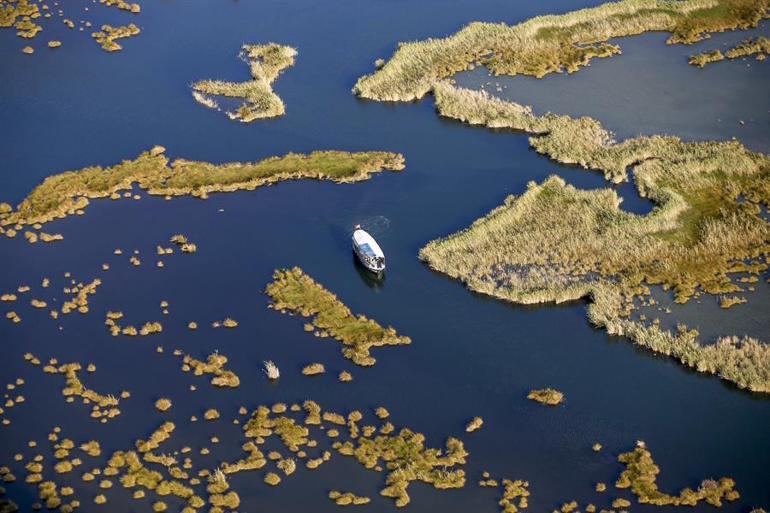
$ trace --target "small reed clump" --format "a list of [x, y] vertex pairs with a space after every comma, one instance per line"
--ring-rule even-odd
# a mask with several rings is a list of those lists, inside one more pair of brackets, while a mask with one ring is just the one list
[[323, 364], [319, 363], [313, 363], [306, 366], [302, 369], [302, 374], [307, 376], [311, 376], [318, 375], [325, 373], [325, 368]]
[[228, 361], [227, 357], [216, 352], [207, 357], [206, 362], [195, 359], [188, 355], [183, 356], [183, 361], [182, 370], [186, 372], [192, 369], [194, 375], [199, 376], [204, 375], [212, 375], [211, 383], [218, 387], [222, 387], [237, 388], [240, 384], [240, 378], [233, 372], [224, 368]]
[[341, 492], [333, 490], [328, 493], [328, 497], [338, 505], [340, 506], [359, 505], [364, 505], [369, 503], [371, 499], [365, 496], [358, 496], [351, 492]]
[[263, 362], [264, 366], [263, 370], [267, 376], [271, 380], [276, 380], [280, 378], [280, 371], [276, 364], [269, 360]]
[[527, 398], [545, 405], [555, 406], [564, 401], [564, 394], [557, 390], [549, 388], [545, 389], [536, 389], [529, 392]]
[[139, 34], [141, 31], [135, 24], [131, 23], [130, 25], [114, 27], [106, 24], [101, 26], [101, 30], [93, 33], [92, 36], [96, 43], [100, 45], [102, 49], [108, 52], [113, 52], [122, 50], [122, 46], [115, 41], [118, 39], [133, 37]]
[[164, 412], [170, 409], [172, 405], [172, 401], [170, 399], [166, 398], [159, 398], [155, 403], [155, 408], [159, 411]]
[[481, 428], [484, 422], [482, 418], [480, 417], [474, 417], [467, 425], [465, 429], [465, 431], [469, 433], [472, 432], [476, 431]]

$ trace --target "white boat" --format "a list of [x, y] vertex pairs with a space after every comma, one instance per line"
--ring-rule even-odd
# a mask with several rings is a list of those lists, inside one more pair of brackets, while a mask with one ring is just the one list
[[362, 229], [360, 225], [356, 225], [352, 238], [353, 249], [356, 255], [364, 267], [370, 271], [376, 273], [380, 273], [384, 271], [385, 267], [385, 257], [380, 247], [374, 239], [369, 233]]

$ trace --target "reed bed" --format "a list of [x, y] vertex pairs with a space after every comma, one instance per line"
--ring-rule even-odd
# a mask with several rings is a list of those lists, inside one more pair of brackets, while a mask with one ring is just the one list
[[113, 52], [122, 50], [122, 46], [115, 40], [138, 36], [141, 31], [134, 23], [128, 25], [115, 27], [106, 24], [101, 26], [101, 30], [93, 33], [92, 36], [96, 43], [100, 45], [102, 49], [108, 52]]
[[634, 450], [618, 456], [618, 461], [624, 464], [625, 468], [615, 484], [616, 488], [623, 489], [630, 488], [631, 492], [636, 496], [640, 504], [649, 504], [659, 506], [695, 506], [702, 501], [716, 507], [722, 507], [722, 500], [734, 501], [741, 497], [735, 488], [735, 483], [732, 479], [724, 477], [718, 480], [708, 479], [703, 481], [696, 491], [686, 487], [676, 495], [672, 495], [659, 491], [657, 483], [657, 477], [660, 472], [644, 442], [638, 442]]
[[240, 384], [240, 378], [232, 371], [224, 368], [229, 359], [215, 351], [215, 353], [209, 354], [205, 362], [186, 355], [183, 358], [182, 370], [185, 372], [192, 370], [195, 376], [211, 375], [211, 382], [213, 386], [228, 388], [237, 388]]
[[702, 68], [711, 63], [721, 61], [727, 59], [735, 59], [748, 57], [753, 55], [759, 61], [764, 61], [770, 54], [770, 39], [763, 37], [759, 37], [754, 39], [749, 39], [730, 49], [723, 53], [719, 49], [709, 52], [705, 52], [689, 57], [689, 64]]
[[[276, 415], [273, 408], [259, 405], [243, 428], [248, 442], [242, 446], [247, 455], [244, 459], [223, 465], [223, 472], [229, 474], [237, 472], [259, 470], [268, 464], [268, 459], [276, 462], [276, 469], [283, 470], [281, 461], [286, 461], [280, 454], [271, 452], [267, 458], [260, 449], [274, 435], [298, 458], [307, 460], [305, 466], [310, 469], [316, 469], [331, 458], [331, 452], [325, 451], [315, 459], [304, 452], [317, 447], [317, 440], [312, 437], [335, 432], [332, 447], [341, 455], [354, 458], [366, 468], [386, 473], [385, 487], [380, 493], [384, 496], [393, 498], [397, 507], [405, 506], [410, 500], [407, 490], [410, 482], [419, 481], [429, 484], [438, 489], [459, 488], [465, 484], [465, 474], [460, 466], [465, 464], [467, 454], [461, 441], [453, 438], [448, 439], [443, 450], [425, 447], [425, 436], [406, 428], [398, 430], [388, 421], [379, 416], [380, 428], [369, 424], [359, 429], [359, 423], [365, 418], [360, 411], [352, 411], [346, 416], [335, 412], [325, 411], [315, 402], [308, 400], [302, 405], [307, 415], [303, 420], [297, 417], [301, 414], [295, 406]], [[280, 475], [270, 471], [266, 476], [273, 474], [270, 484], [276, 485], [280, 483]], [[353, 496], [348, 496], [341, 505], [356, 504]], [[340, 492], [334, 494], [333, 500], [347, 496]], [[349, 426], [347, 431], [337, 428], [345, 425]]]
[[108, 168], [91, 167], [50, 176], [30, 193], [15, 211], [0, 210], [0, 226], [7, 226], [41, 224], [81, 212], [88, 206], [90, 199], [110, 197], [121, 191], [130, 191], [135, 183], [150, 194], [169, 197], [188, 195], [204, 199], [211, 193], [249, 190], [287, 180], [308, 179], [328, 180], [338, 183], [350, 183], [369, 179], [373, 173], [385, 170], [399, 171], [405, 168], [403, 155], [387, 152], [365, 152], [353, 153], [338, 151], [314, 152], [306, 155], [290, 153], [282, 157], [273, 157], [254, 163], [232, 163], [219, 165], [178, 159], [170, 163], [163, 147], [157, 146], [139, 157]]
[[433, 268], [463, 281], [472, 290], [519, 303], [563, 302], [590, 296], [589, 320], [613, 334], [623, 335], [654, 351], [667, 354], [700, 371], [716, 374], [749, 390], [770, 392], [770, 347], [754, 339], [723, 338], [714, 344], [701, 346], [689, 336], [669, 335], [656, 327], [629, 320], [633, 298], [649, 294], [648, 285], [661, 285], [672, 292], [679, 304], [703, 293], [719, 295], [742, 292], [744, 285], [734, 277], [738, 273], [757, 275], [767, 269], [770, 252], [770, 225], [760, 214], [770, 203], [770, 158], [750, 151], [737, 142], [684, 142], [675, 137], [639, 137], [618, 143], [596, 120], [547, 114], [537, 117], [530, 108], [441, 82], [433, 86], [437, 110], [443, 116], [486, 127], [514, 129], [531, 133], [531, 147], [556, 161], [603, 172], [608, 181], [619, 182], [627, 179], [627, 170], [633, 166], [637, 191], [657, 205], [649, 215], [640, 216], [620, 210], [620, 197], [612, 189], [581, 191], [554, 176], [540, 184], [530, 183], [523, 195], [508, 198], [505, 203], [465, 230], [425, 245], [419, 256]]
[[409, 101], [421, 98], [429, 92], [435, 83], [476, 65], [484, 65], [495, 75], [527, 75], [539, 78], [551, 73], [567, 71], [571, 73], [590, 63], [591, 59], [607, 57], [621, 53], [618, 46], [608, 43], [610, 39], [635, 35], [651, 31], [671, 32], [669, 43], [693, 43], [714, 32], [755, 27], [761, 19], [767, 17], [768, 0], [686, 0], [674, 2], [663, 0], [623, 0], [559, 15], [539, 16], [513, 26], [500, 23], [472, 23], [449, 37], [400, 44], [391, 59], [374, 73], [360, 78], [352, 90], [360, 97], [383, 101]]
[[375, 365], [376, 359], [370, 355], [370, 349], [378, 347], [410, 344], [411, 340], [407, 337], [398, 335], [392, 327], [384, 328], [376, 322], [361, 315], [356, 316], [334, 295], [307, 275], [299, 267], [290, 269], [277, 270], [272, 277], [274, 281], [267, 286], [266, 292], [273, 300], [272, 308], [281, 311], [287, 311], [307, 317], [312, 317], [312, 327], [322, 333], [326, 333], [343, 345], [343, 355], [358, 365], [365, 366]]
[[249, 65], [252, 80], [238, 83], [215, 80], [201, 80], [192, 85], [194, 99], [206, 107], [218, 109], [219, 105], [212, 96], [223, 96], [233, 98], [240, 98], [245, 101], [236, 110], [225, 112], [231, 119], [247, 122], [280, 116], [285, 113], [285, 105], [278, 95], [273, 92], [272, 85], [282, 71], [294, 64], [297, 52], [294, 48], [273, 43], [259, 45], [244, 45], [239, 56], [243, 60]]

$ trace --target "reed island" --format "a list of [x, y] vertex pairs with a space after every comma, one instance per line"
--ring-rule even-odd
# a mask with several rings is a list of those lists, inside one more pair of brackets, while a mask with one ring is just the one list
[[251, 80], [239, 83], [216, 80], [201, 80], [192, 85], [194, 100], [209, 108], [221, 110], [214, 96], [242, 99], [243, 103], [235, 110], [225, 112], [229, 118], [243, 122], [250, 122], [260, 119], [282, 116], [285, 112], [285, 106], [280, 97], [273, 92], [272, 85], [282, 71], [294, 64], [297, 52], [294, 48], [273, 43], [259, 45], [244, 45], [239, 56], [243, 60], [250, 66]]
[[392, 327], [384, 328], [376, 322], [361, 315], [356, 316], [332, 293], [316, 282], [299, 268], [277, 270], [273, 276], [274, 281], [267, 286], [266, 292], [273, 300], [272, 308], [278, 311], [296, 313], [306, 317], [313, 317], [311, 323], [305, 326], [306, 331], [315, 333], [319, 337], [332, 337], [343, 345], [343, 356], [359, 366], [370, 366], [376, 364], [376, 359], [369, 354], [372, 348], [386, 346], [407, 345], [411, 343], [409, 337], [399, 336]]
[[165, 148], [157, 146], [137, 157], [108, 168], [96, 166], [57, 174], [49, 177], [37, 187], [14, 210], [8, 203], [0, 203], [0, 229], [18, 231], [25, 225], [41, 225], [55, 219], [82, 213], [91, 199], [102, 198], [121, 199], [120, 192], [130, 192], [135, 185], [149, 194], [168, 197], [189, 196], [205, 199], [210, 193], [249, 190], [287, 180], [307, 179], [328, 180], [338, 183], [351, 183], [369, 179], [371, 175], [383, 170], [398, 171], [405, 169], [404, 158], [401, 154], [377, 151], [352, 153], [341, 151], [324, 151], [307, 154], [288, 154], [282, 157], [274, 157], [253, 163], [236, 163], [216, 164], [178, 159], [171, 161], [165, 155]]

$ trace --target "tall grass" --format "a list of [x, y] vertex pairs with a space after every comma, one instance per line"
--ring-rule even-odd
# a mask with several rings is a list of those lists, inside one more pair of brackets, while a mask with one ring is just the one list
[[453, 35], [443, 38], [400, 44], [392, 58], [375, 73], [359, 78], [352, 91], [362, 98], [391, 101], [409, 101], [423, 97], [437, 81], [447, 78], [476, 64], [484, 65], [495, 75], [527, 75], [539, 78], [554, 72], [573, 72], [588, 64], [592, 58], [607, 57], [620, 53], [620, 48], [607, 42], [611, 39], [654, 31], [671, 32], [670, 43], [692, 43], [711, 33], [738, 28], [743, 29], [756, 26], [759, 21], [767, 16], [768, 0], [686, 0], [673, 2], [665, 0], [623, 0], [559, 15], [539, 16], [513, 26], [500, 23], [471, 23]]
[[740, 272], [760, 273], [769, 266], [766, 257], [770, 252], [770, 224], [761, 217], [761, 207], [770, 205], [770, 158], [749, 151], [737, 142], [684, 142], [674, 137], [640, 137], [617, 143], [596, 120], [547, 114], [539, 117], [526, 107], [440, 82], [432, 86], [440, 115], [483, 126], [531, 132], [531, 147], [557, 161], [600, 171], [613, 182], [627, 180], [627, 169], [633, 166], [638, 193], [657, 204], [651, 213], [643, 216], [622, 211], [617, 193], [611, 189], [580, 191], [554, 176], [539, 185], [531, 183], [522, 196], [512, 198], [467, 229], [423, 247], [419, 254], [432, 268], [459, 279], [476, 291], [519, 303], [562, 302], [590, 296], [594, 300], [589, 310], [590, 320], [614, 334], [625, 335], [641, 345], [659, 353], [670, 355], [698, 371], [716, 374], [744, 388], [770, 393], [770, 346], [749, 338], [724, 338], [712, 345], [700, 345], [693, 336], [673, 335], [629, 318], [633, 298], [649, 293], [647, 286], [658, 284], [673, 291], [677, 302], [686, 302], [695, 294], [707, 293], [717, 295], [742, 291], [744, 286], [733, 277]]
[[193, 96], [199, 103], [210, 108], [219, 108], [217, 103], [211, 96], [224, 96], [232, 98], [240, 98], [244, 100], [238, 109], [227, 113], [230, 118], [246, 122], [250, 122], [259, 119], [281, 116], [285, 113], [285, 107], [283, 101], [272, 91], [272, 84], [283, 70], [293, 65], [298, 51], [294, 48], [273, 43], [261, 45], [244, 45], [240, 54], [241, 58], [249, 64], [252, 80], [238, 83], [215, 80], [203, 80], [192, 84]]
[[759, 37], [755, 39], [749, 39], [726, 51], [724, 54], [718, 49], [711, 52], [705, 52], [690, 57], [689, 64], [702, 68], [711, 63], [721, 61], [727, 59], [737, 59], [755, 55], [758, 61], [764, 61], [770, 54], [770, 39], [763, 37]]
[[405, 345], [412, 342], [408, 337], [398, 335], [392, 327], [384, 328], [376, 322], [361, 315], [356, 316], [333, 294], [316, 282], [299, 268], [277, 270], [273, 276], [274, 281], [267, 286], [266, 292], [273, 300], [272, 308], [281, 311], [290, 311], [306, 317], [313, 317], [312, 326], [321, 333], [327, 333], [336, 340], [343, 344], [343, 355], [358, 365], [365, 366], [375, 365], [376, 359], [369, 354], [372, 348], [390, 345]]
[[122, 50], [122, 46], [115, 41], [118, 39], [133, 37], [139, 34], [140, 30], [134, 23], [124, 26], [113, 27], [109, 25], [102, 25], [100, 31], [92, 33], [92, 36], [98, 45], [99, 44], [104, 51], [111, 52]]
[[282, 157], [273, 157], [254, 163], [229, 163], [220, 165], [179, 159], [169, 163], [163, 147], [158, 146], [138, 157], [108, 168], [92, 167], [57, 174], [49, 177], [25, 198], [14, 212], [0, 211], [1, 226], [40, 224], [71, 215], [87, 207], [90, 199], [109, 197], [119, 191], [129, 191], [135, 183], [150, 194], [164, 196], [178, 196], [189, 195], [205, 199], [210, 193], [249, 190], [286, 180], [307, 179], [330, 180], [340, 184], [365, 180], [380, 170], [400, 171], [405, 167], [403, 155], [387, 152], [366, 152], [352, 153], [340, 151], [314, 152], [306, 155], [290, 153]]
[[638, 442], [634, 450], [618, 455], [618, 461], [624, 464], [626, 468], [621, 474], [615, 486], [620, 489], [629, 488], [641, 504], [651, 504], [657, 506], [695, 506], [702, 501], [716, 507], [722, 507], [722, 498], [733, 502], [739, 498], [739, 494], [735, 488], [735, 483], [732, 479], [723, 477], [718, 480], [704, 479], [696, 491], [686, 487], [676, 495], [672, 495], [658, 490], [657, 479], [660, 472], [644, 442]]

